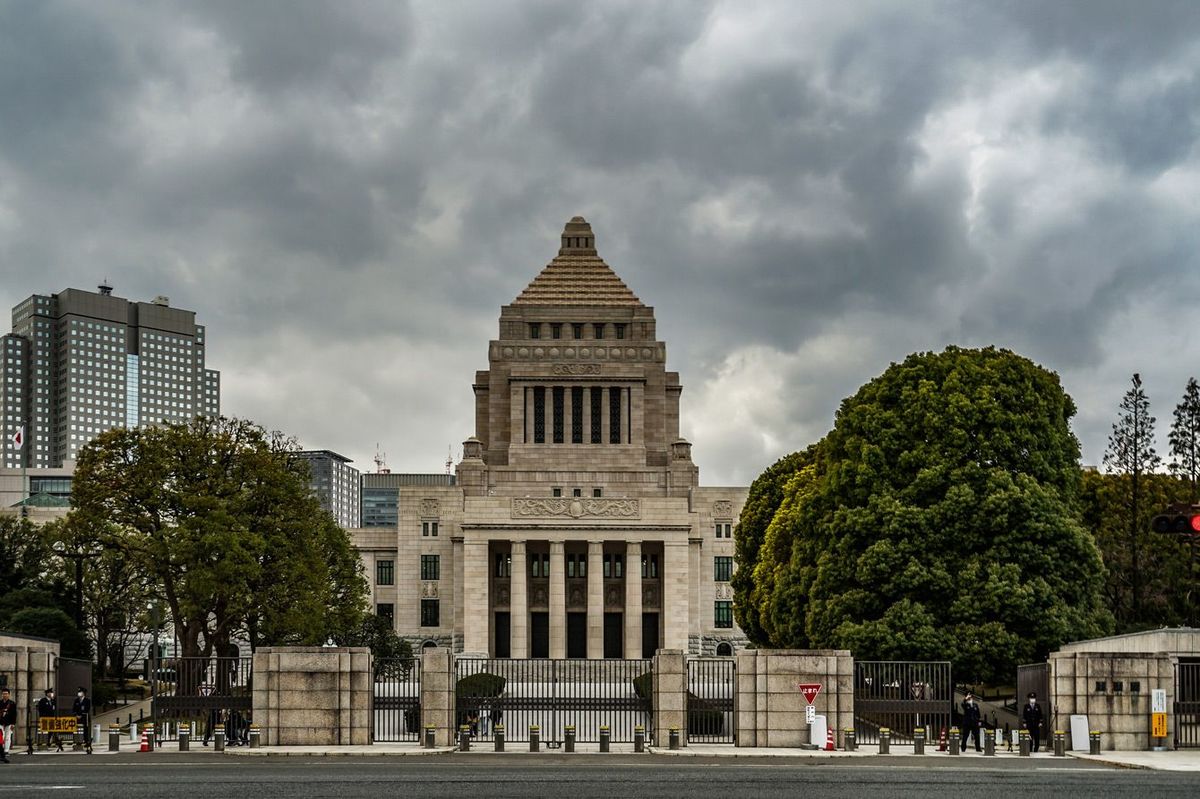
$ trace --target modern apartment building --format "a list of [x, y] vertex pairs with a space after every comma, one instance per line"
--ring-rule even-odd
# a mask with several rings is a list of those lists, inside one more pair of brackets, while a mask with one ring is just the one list
[[360, 527], [360, 472], [349, 464], [353, 461], [331, 450], [309, 450], [296, 453], [298, 457], [306, 461], [310, 468], [312, 489], [323, 507], [332, 514], [339, 525], [346, 529]]

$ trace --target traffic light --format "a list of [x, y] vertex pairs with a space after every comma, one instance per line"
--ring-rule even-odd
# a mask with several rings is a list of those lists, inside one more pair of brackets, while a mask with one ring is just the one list
[[1200, 512], [1190, 511], [1188, 512], [1161, 514], [1153, 518], [1151, 527], [1155, 533], [1166, 534], [1173, 534], [1183, 536], [1200, 536]]

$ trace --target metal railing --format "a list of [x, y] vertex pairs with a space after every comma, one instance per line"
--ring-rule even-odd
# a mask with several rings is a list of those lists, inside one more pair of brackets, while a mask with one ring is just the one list
[[892, 743], [911, 742], [914, 728], [924, 727], [932, 740], [942, 729], [951, 725], [954, 694], [950, 662], [880, 661], [861, 661], [855, 663], [855, 729], [858, 743], [877, 743], [879, 727], [890, 728]]
[[701, 658], [688, 660], [687, 719], [687, 737], [690, 742], [733, 743], [735, 739], [734, 693], [735, 689], [735, 661], [731, 658]]
[[[248, 726], [252, 703], [252, 657], [169, 657], [147, 660], [146, 669], [152, 696], [152, 719], [160, 724], [160, 729], [171, 738], [180, 721], [190, 721], [200, 740], [220, 727], [239, 740]], [[164, 720], [171, 720], [171, 724], [161, 725]]]
[[372, 721], [372, 740], [379, 742], [419, 741], [421, 728], [421, 662], [413, 658], [395, 658], [391, 659], [375, 659], [374, 664], [374, 705]]
[[1175, 748], [1200, 748], [1200, 662], [1180, 662], [1176, 666], [1174, 713], [1175, 731]]

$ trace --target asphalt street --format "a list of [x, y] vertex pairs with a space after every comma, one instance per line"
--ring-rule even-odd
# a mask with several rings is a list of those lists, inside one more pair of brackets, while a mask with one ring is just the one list
[[232, 758], [210, 754], [163, 754], [96, 757], [14, 756], [12, 765], [0, 765], [0, 796], [61, 794], [114, 799], [194, 795], [249, 796], [255, 799], [325, 797], [527, 797], [531, 796], [604, 797], [727, 797], [830, 796], [923, 797], [953, 793], [984, 797], [1085, 796], [1091, 799], [1110, 797], [1195, 797], [1200, 795], [1200, 774], [1118, 769], [1075, 761], [1047, 761], [1044, 765], [1012, 760], [946, 759], [911, 765], [866, 758], [854, 762], [823, 760], [781, 763], [779, 759], [681, 758], [645, 756], [515, 755], [507, 756], [454, 754], [434, 757], [358, 758]]

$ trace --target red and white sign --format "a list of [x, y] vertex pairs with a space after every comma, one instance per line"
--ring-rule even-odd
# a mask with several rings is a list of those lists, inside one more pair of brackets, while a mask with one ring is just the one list
[[811, 705], [822, 688], [821, 684], [798, 684], [797, 687], [803, 694], [808, 704]]

